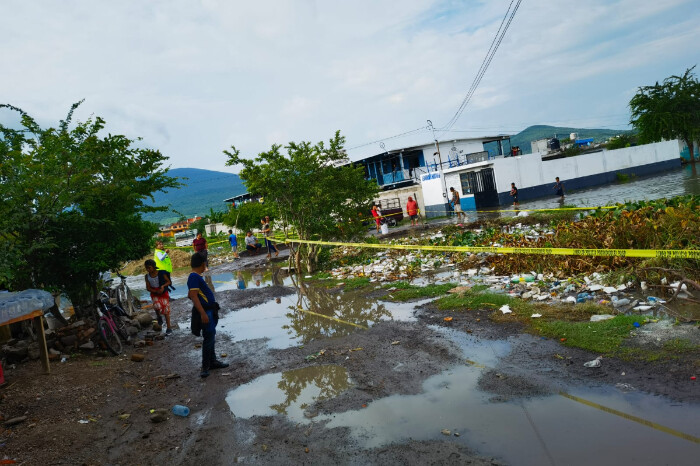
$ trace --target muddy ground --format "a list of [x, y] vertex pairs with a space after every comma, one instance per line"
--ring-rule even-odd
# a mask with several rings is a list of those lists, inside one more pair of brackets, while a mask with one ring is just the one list
[[[426, 304], [417, 310], [418, 319], [412, 322], [384, 321], [344, 336], [316, 340], [301, 347], [269, 350], [264, 339], [233, 342], [229, 334], [221, 331], [217, 337], [217, 351], [231, 366], [199, 379], [200, 338], [191, 335], [186, 324], [191, 309], [187, 299], [173, 301], [173, 320], [182, 323], [174, 335], [143, 349], [128, 348], [121, 357], [102, 356], [96, 353], [75, 354], [66, 363], [53, 362], [51, 375], [43, 375], [37, 361], [4, 368], [7, 385], [0, 390], [0, 411], [5, 420], [26, 415], [26, 421], [1, 429], [0, 455], [23, 464], [219, 464], [247, 463], [270, 464], [501, 464], [502, 459], [485, 457], [449, 439], [405, 442], [371, 449], [363, 448], [345, 427], [325, 428], [329, 415], [361, 409], [373, 401], [395, 394], [419, 394], [426, 379], [451, 367], [479, 362], [466, 360], [458, 344], [443, 331], [445, 314]], [[493, 367], [484, 367], [478, 387], [492, 394], [495, 402], [556, 392], [573, 382], [588, 385], [624, 383], [641, 390], [685, 401], [700, 402], [700, 389], [687, 382], [694, 370], [694, 355], [656, 365], [605, 359], [599, 369], [584, 368], [582, 364], [598, 355], [562, 346], [556, 341], [528, 335]], [[230, 391], [263, 375], [333, 363], [346, 369], [352, 385], [338, 396], [311, 404], [304, 413], [309, 422], [296, 423], [281, 415], [237, 418], [225, 400]], [[522, 327], [489, 322], [488, 311], [474, 311], [455, 316], [448, 331], [485, 340], [498, 340], [522, 334]], [[292, 287], [271, 286], [266, 288], [217, 292], [224, 315], [296, 292]], [[187, 405], [192, 411], [187, 419], [170, 414], [164, 422], [152, 423], [150, 409], [170, 409], [176, 404]], [[264, 264], [264, 255], [214, 267], [213, 273]], [[145, 353], [144, 362], [131, 362], [130, 357], [135, 352]], [[306, 357], [323, 351], [322, 355], [310, 361]]]

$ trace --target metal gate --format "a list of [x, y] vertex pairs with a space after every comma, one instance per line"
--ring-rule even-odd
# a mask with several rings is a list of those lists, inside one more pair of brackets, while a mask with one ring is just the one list
[[494, 207], [499, 205], [499, 198], [496, 186], [493, 168], [486, 168], [479, 171], [472, 172], [468, 172], [471, 191], [474, 195], [476, 207], [478, 209], [486, 207]]

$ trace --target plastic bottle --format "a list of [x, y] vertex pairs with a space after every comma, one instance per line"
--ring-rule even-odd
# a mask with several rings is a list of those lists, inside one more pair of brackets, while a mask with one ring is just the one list
[[613, 302], [614, 307], [621, 307], [630, 304], [630, 300], [626, 298], [622, 298], [624, 299], [618, 299], [618, 300]]
[[173, 414], [184, 417], [188, 416], [190, 411], [188, 407], [187, 406], [179, 405], [175, 405], [172, 409]]

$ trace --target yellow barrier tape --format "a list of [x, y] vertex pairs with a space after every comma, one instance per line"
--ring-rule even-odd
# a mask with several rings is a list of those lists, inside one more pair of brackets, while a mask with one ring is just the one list
[[368, 327], [339, 319], [334, 317], [325, 315], [308, 310], [304, 309], [300, 307], [296, 307], [296, 311], [297, 310], [313, 315], [335, 321], [367, 330], [369, 328]]
[[700, 438], [694, 436], [662, 425], [636, 416], [631, 415], [615, 409], [607, 407], [591, 401], [563, 392], [559, 392], [559, 395], [577, 402], [623, 418], [672, 435], [695, 443], [700, 443]]
[[[560, 390], [559, 395], [585, 405], [623, 418], [672, 435], [696, 443], [700, 443], [700, 438], [694, 436], [642, 418], [628, 414], [623, 412], [594, 402], [583, 398], [572, 395]], [[490, 367], [471, 360], [467, 359], [465, 362], [474, 367], [481, 369], [494, 369]]]
[[462, 252], [506, 254], [562, 255], [566, 256], [613, 257], [657, 258], [673, 258], [700, 259], [700, 250], [655, 250], [633, 249], [595, 249], [573, 248], [546, 248], [502, 247], [454, 246], [387, 244], [365, 243], [353, 243], [307, 240], [288, 238], [280, 242], [363, 248], [409, 250], [418, 250], [442, 252]]

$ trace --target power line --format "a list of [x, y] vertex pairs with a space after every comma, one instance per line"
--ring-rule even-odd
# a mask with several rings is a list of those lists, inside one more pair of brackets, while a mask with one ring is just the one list
[[[442, 129], [449, 130], [458, 120], [472, 98], [501, 43], [520, 5], [522, 0], [518, 0], [512, 10], [513, 0], [511, 0], [507, 11], [494, 39], [495, 46], [493, 42], [478, 72], [476, 77], [462, 103], [455, 114]], [[504, 20], [508, 17], [507, 22], [503, 25]], [[510, 17], [508, 15], [510, 11]]]
[[408, 131], [391, 136], [369, 142], [358, 145], [344, 149], [348, 151], [364, 147], [384, 141], [401, 137], [421, 131], [427, 129], [426, 125], [418, 128]]

